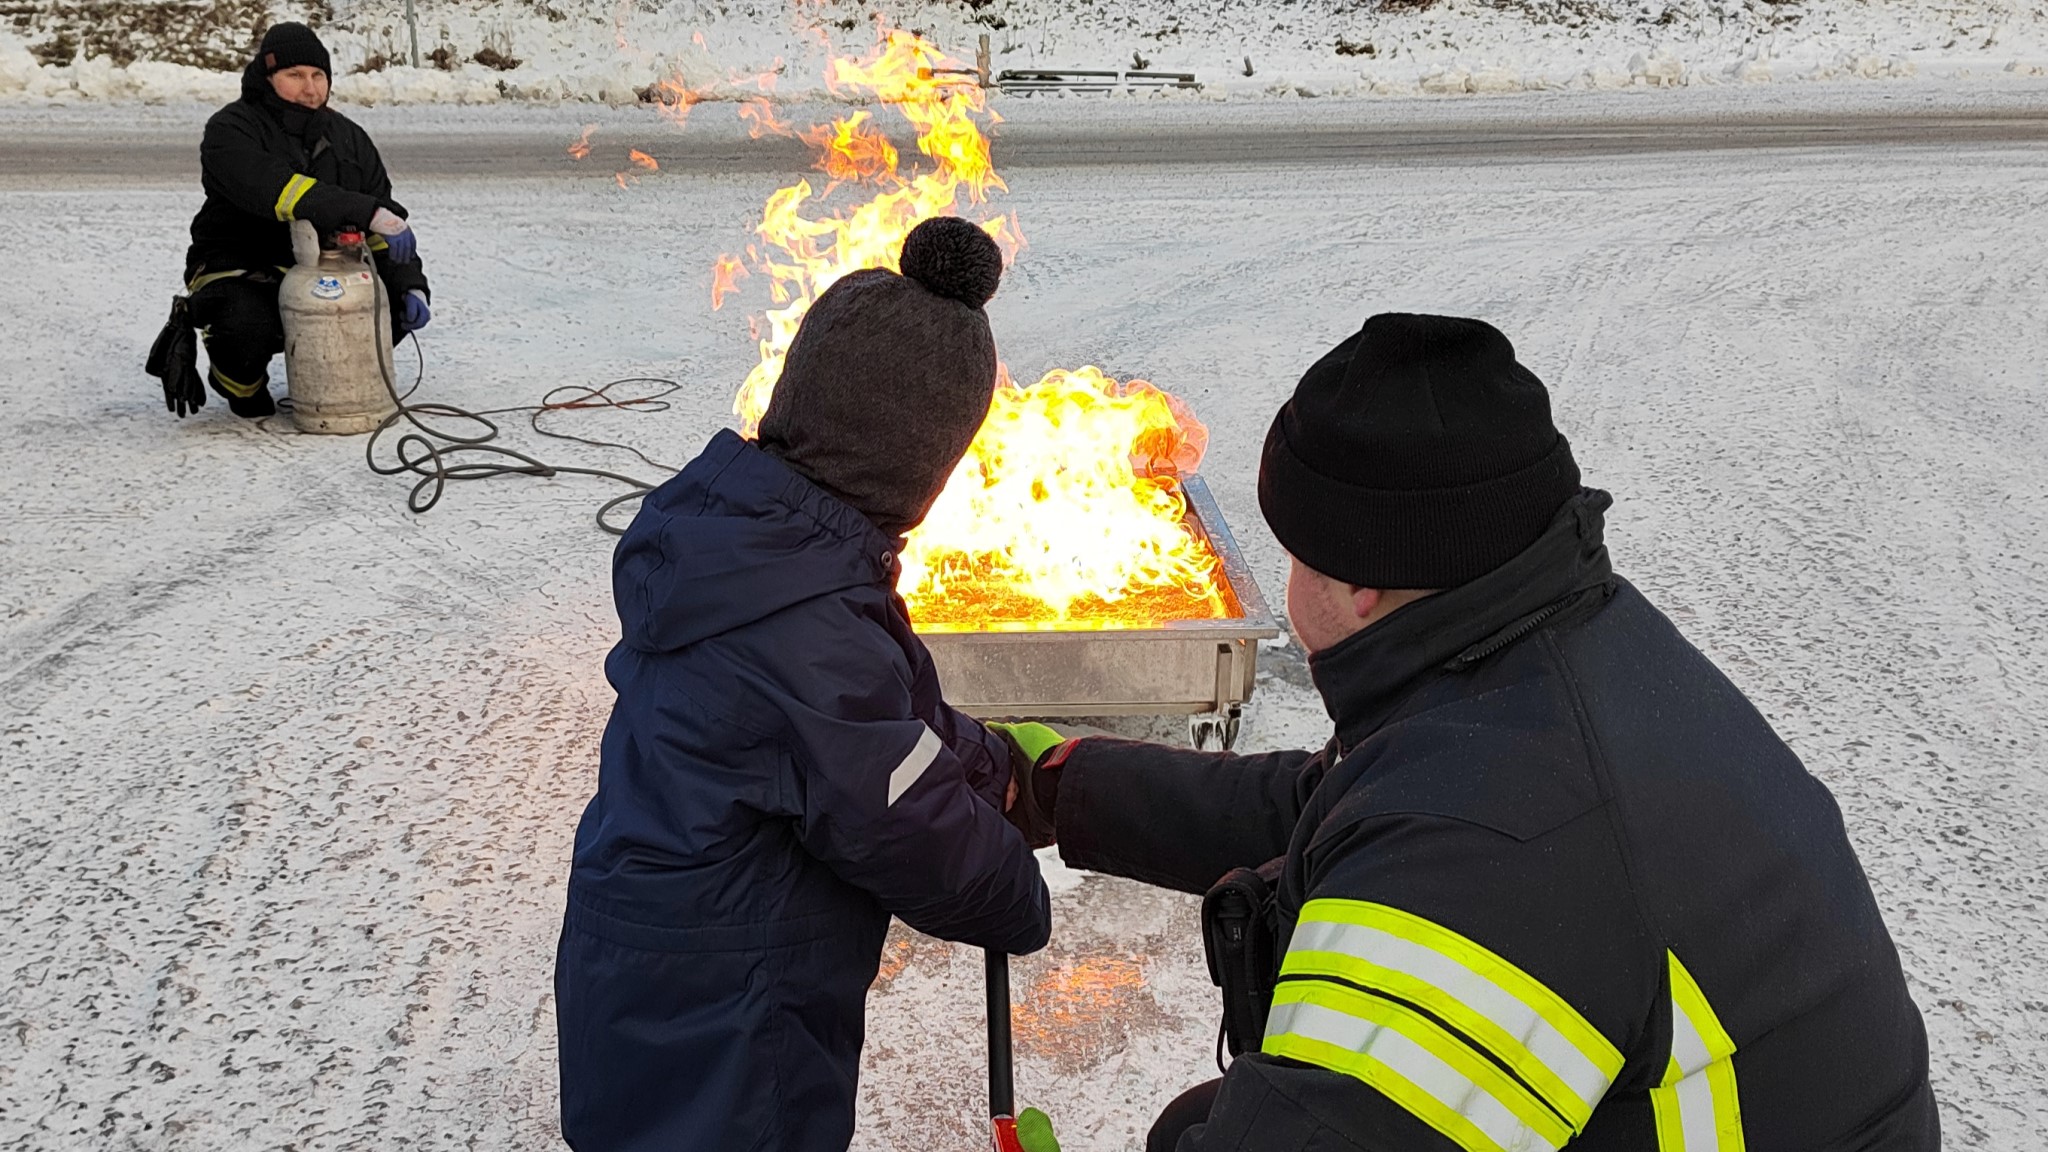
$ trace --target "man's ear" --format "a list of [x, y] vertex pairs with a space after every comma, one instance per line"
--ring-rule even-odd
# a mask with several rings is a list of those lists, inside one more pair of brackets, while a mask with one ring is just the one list
[[1351, 596], [1352, 607], [1356, 617], [1361, 620], [1369, 620], [1378, 608], [1383, 595], [1381, 590], [1371, 588], [1357, 587], [1352, 589]]

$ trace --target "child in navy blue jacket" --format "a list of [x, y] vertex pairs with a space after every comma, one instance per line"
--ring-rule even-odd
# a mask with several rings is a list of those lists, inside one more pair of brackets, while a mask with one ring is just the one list
[[905, 241], [900, 274], [874, 269], [847, 276], [818, 298], [792, 344], [756, 443], [725, 430], [676, 476], [649, 495], [615, 553], [614, 592], [623, 632], [605, 667], [619, 698], [603, 739], [598, 789], [579, 826], [556, 974], [564, 1136], [580, 1152], [755, 1150], [842, 1152], [850, 1143], [865, 1004], [891, 915], [929, 935], [1015, 954], [1040, 949], [1050, 936], [1048, 894], [1026, 840], [1003, 814], [1013, 746], [944, 703], [931, 661], [894, 590], [902, 535], [923, 518], [986, 415], [998, 367], [984, 305], [1001, 277], [1001, 253], [977, 226], [943, 217], [922, 223]]

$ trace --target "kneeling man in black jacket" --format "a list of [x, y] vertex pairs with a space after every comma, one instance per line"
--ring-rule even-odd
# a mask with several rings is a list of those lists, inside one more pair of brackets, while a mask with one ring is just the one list
[[[325, 242], [345, 228], [365, 232], [391, 299], [394, 336], [427, 324], [430, 294], [404, 207], [396, 202], [382, 160], [365, 130], [328, 105], [331, 62], [327, 48], [306, 25], [288, 22], [271, 26], [244, 74], [241, 98], [218, 111], [207, 123], [200, 151], [205, 202], [192, 222], [186, 273], [190, 322], [202, 330], [209, 360], [208, 382], [238, 416], [255, 417], [274, 413], [267, 366], [285, 344], [277, 296], [282, 271], [293, 263], [290, 222], [307, 219]], [[166, 378], [167, 401], [181, 417], [204, 405], [205, 394]]]
[[[1338, 1152], [1741, 1152], [1744, 1148], [1932, 1152], [1940, 1143], [1922, 1022], [1835, 803], [1745, 698], [1641, 593], [1612, 571], [1601, 534], [1610, 496], [1585, 487], [1541, 385], [1498, 331], [1476, 320], [1380, 314], [1312, 367], [1270, 428], [1258, 481], [1262, 512], [1293, 560], [1287, 608], [1336, 731], [1322, 751], [1241, 756], [1088, 738], [1045, 751], [1030, 774], [1030, 807], [1053, 815], [1066, 863], [1211, 897], [1204, 907], [1212, 960], [1225, 979], [1233, 1063], [1225, 1076], [1176, 1100], [1152, 1131], [1151, 1150]], [[1250, 911], [1216, 932], [1228, 896]]]

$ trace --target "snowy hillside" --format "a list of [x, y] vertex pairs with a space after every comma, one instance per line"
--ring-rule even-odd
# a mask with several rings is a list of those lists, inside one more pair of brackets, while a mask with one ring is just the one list
[[225, 100], [237, 90], [233, 66], [248, 50], [250, 31], [278, 14], [313, 20], [335, 50], [338, 95], [348, 102], [635, 101], [663, 80], [710, 99], [758, 95], [763, 73], [781, 97], [819, 96], [824, 55], [859, 51], [871, 43], [878, 8], [971, 63], [979, 36], [988, 35], [993, 69], [1142, 69], [1193, 72], [1205, 97], [1356, 95], [1423, 95], [1926, 75], [1968, 82], [2048, 84], [2048, 7], [2039, 0], [1168, 0], [913, 0], [884, 6], [865, 0], [468, 0], [417, 0], [420, 68], [408, 67], [411, 51], [402, 0], [146, 0], [15, 0], [0, 10], [0, 99]]

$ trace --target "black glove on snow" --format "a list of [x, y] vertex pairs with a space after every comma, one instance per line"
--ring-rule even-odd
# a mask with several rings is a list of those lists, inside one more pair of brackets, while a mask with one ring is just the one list
[[198, 411], [206, 404], [206, 392], [196, 368], [197, 356], [197, 339], [191, 322], [187, 296], [176, 296], [173, 301], [170, 317], [154, 342], [145, 365], [146, 373], [160, 378], [167, 409], [182, 418]]

